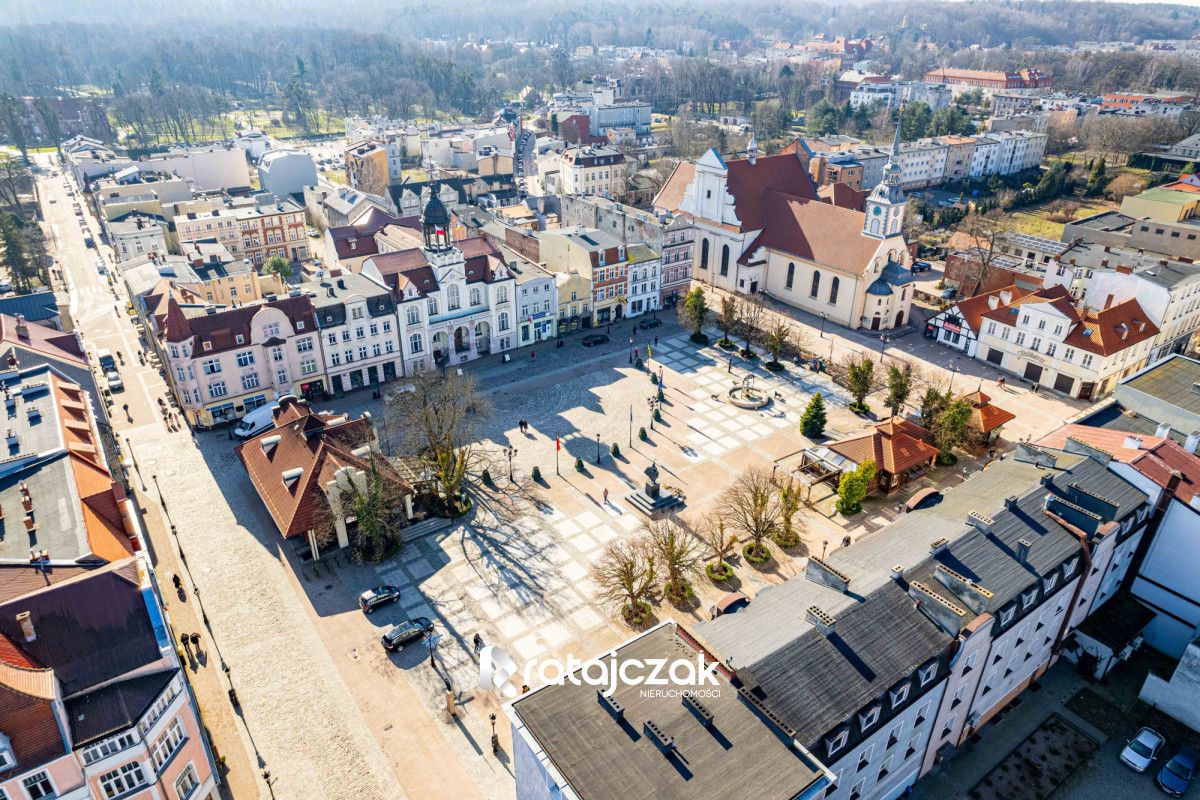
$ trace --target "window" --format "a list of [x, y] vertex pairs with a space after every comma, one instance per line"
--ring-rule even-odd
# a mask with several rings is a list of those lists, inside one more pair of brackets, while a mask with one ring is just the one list
[[722, 246], [722, 250], [720, 271], [720, 275], [724, 276], [728, 274], [729, 256], [730, 255], [729, 246], [726, 244]]
[[353, 350], [348, 349], [344, 351], [344, 356], [346, 363], [353, 363], [354, 359], [354, 355]]
[[437, 302], [435, 298], [429, 298], [427, 301], [427, 312], [430, 317], [434, 316], [438, 314], [438, 306]]
[[190, 763], [180, 776], [175, 782], [175, 790], [179, 800], [188, 800], [194, 791], [198, 788], [200, 784], [193, 766]]
[[23, 779], [22, 785], [31, 800], [42, 800], [42, 798], [51, 798], [55, 796], [56, 792], [51, 782], [47, 771], [43, 770], [38, 772]]
[[272, 354], [272, 360], [276, 362], [283, 361], [284, 357], [283, 349], [280, 347], [274, 347], [271, 352]]
[[883, 762], [880, 767], [877, 779], [878, 781], [882, 781], [888, 775], [891, 770], [892, 762], [892, 757], [888, 756]]
[[[83, 752], [82, 756], [85, 764], [90, 764], [126, 749], [136, 744], [137, 738], [133, 733], [129, 732], [105, 740], [94, 746], [90, 747]], [[0, 765], [4, 762], [0, 757]]]
[[1022, 595], [1021, 601], [1023, 610], [1030, 608], [1036, 600], [1037, 596], [1037, 591], [1034, 589]]
[[276, 322], [270, 323], [263, 326], [263, 338], [266, 339], [279, 336], [280, 334], [280, 324]]
[[1063, 359], [1069, 362], [1073, 360], [1075, 353], [1075, 349], [1069, 347], [1064, 349]]
[[831, 757], [845, 747], [848, 740], [848, 730], [843, 730], [826, 740], [826, 746], [827, 754]]
[[891, 730], [885, 749], [889, 750], [897, 744], [903, 727], [902, 723]]
[[355, 330], [355, 338], [360, 339], [365, 338], [365, 331], [362, 326], [358, 326]]
[[364, 360], [368, 358], [368, 348], [364, 346], [358, 348], [357, 355], [360, 360]]
[[241, 377], [241, 381], [243, 388], [248, 390], [259, 387], [260, 381], [259, 376], [256, 372], [246, 374]]
[[387, 333], [391, 331], [391, 322], [388, 320], [384, 320], [382, 324], [382, 328], [383, 332]]
[[448, 288], [447, 296], [448, 298], [448, 310], [454, 310], [459, 309], [461, 305], [459, 287], [452, 283]]
[[508, 291], [507, 287], [502, 286], [497, 289], [497, 303], [506, 303], [508, 300]]
[[336, 345], [338, 338], [336, 333], [329, 333], [327, 336], [327, 340], [328, 344], [332, 345]]
[[[351, 340], [351, 334], [348, 328], [341, 331], [341, 339], [343, 342], [347, 342]], [[332, 345], [334, 342], [331, 342]]]
[[1015, 614], [1015, 606], [1011, 606], [1000, 611], [1000, 624], [1002, 627], [1008, 625], [1012, 620]]
[[1081, 360], [1081, 366], [1085, 368], [1089, 368], [1093, 362], [1093, 355], [1089, 353], [1088, 354], [1084, 354]]
[[244, 343], [244, 336], [241, 334], [237, 334], [235, 337], [235, 343], [240, 345]]
[[360, 306], [351, 309], [351, 320], [358, 320], [364, 318], [364, 309]]
[[1077, 557], [1065, 563], [1063, 569], [1064, 578], [1069, 578], [1075, 571], [1079, 562], [1079, 558]]
[[221, 362], [217, 359], [206, 359], [201, 365], [203, 374], [208, 375], [220, 373], [222, 370]]
[[418, 354], [423, 352], [423, 337], [419, 334], [413, 334], [410, 338], [410, 351], [414, 354]]
[[102, 775], [100, 779], [100, 784], [106, 798], [112, 798], [138, 787], [146, 783], [146, 779], [140, 762], [134, 761]]
[[810, 297], [816, 298], [818, 294], [820, 286], [820, 275], [819, 271], [814, 271], [811, 283], [810, 292]]
[[223, 397], [228, 393], [226, 385], [223, 381], [215, 381], [209, 384], [209, 391], [210, 397], [215, 398]]
[[920, 669], [918, 673], [919, 680], [921, 688], [925, 686], [933, 680], [937, 672], [937, 663], [935, 662]]
[[138, 733], [144, 737], [150, 728], [160, 719], [179, 692], [179, 688], [176, 684], [172, 683], [167, 690], [144, 716], [138, 726]]
[[834, 276], [831, 281], [829, 297], [829, 304], [833, 305], [837, 303], [840, 284], [840, 277]]
[[970, 673], [976, 663], [978, 654], [973, 652], [965, 659], [963, 673], [964, 675]]
[[312, 359], [309, 359], [302, 362], [300, 366], [301, 374], [304, 375], [311, 375], [317, 371], [317, 366], [316, 361]]
[[409, 325], [414, 325], [419, 323], [420, 313], [418, 308], [415, 306], [409, 306], [407, 313], [407, 320]]
[[855, 770], [860, 771], [869, 765], [871, 757], [873, 754], [874, 745], [868, 745], [861, 753]]
[[866, 779], [864, 778], [858, 781], [853, 787], [848, 797], [848, 800], [859, 800], [862, 796], [865, 786]]
[[498, 317], [498, 330], [503, 331], [509, 330], [509, 317], [507, 312], [501, 312]]
[[950, 708], [952, 709], [957, 708], [961, 703], [965, 694], [967, 686], [963, 685], [955, 693]]
[[910, 684], [906, 683], [897, 687], [890, 692], [890, 697], [892, 709], [898, 708], [907, 698], [910, 691]]
[[793, 286], [795, 270], [795, 266], [794, 262], [789, 262], [786, 278], [785, 287], [787, 290], [791, 290]]
[[471, 288], [469, 296], [469, 301], [471, 306], [476, 306], [481, 304], [481, 294], [478, 288]]
[[1044, 578], [1043, 582], [1046, 593], [1049, 593], [1056, 586], [1058, 579], [1058, 573], [1054, 573]]
[[311, 337], [307, 337], [296, 341], [297, 352], [310, 352], [313, 348], [313, 343]]
[[243, 367], [249, 366], [255, 363], [254, 355], [252, 351], [244, 351], [237, 354], [236, 359], [238, 366]]
[[876, 706], [859, 715], [860, 728], [865, 731], [874, 726], [878, 720], [880, 715], [880, 707]]
[[288, 383], [288, 376], [287, 371], [283, 369], [279, 369], [277, 372], [277, 384], [284, 384]]
[[1021, 346], [1024, 344], [1025, 336], [1025, 332], [1018, 332], [1015, 341], [1016, 346]]
[[156, 769], [160, 771], [170, 758], [181, 745], [185, 738], [184, 728], [177, 717], [171, 723], [167, 730], [156, 739], [151, 747], [151, 757]]
[[341, 354], [338, 352], [331, 352], [329, 355], [331, 365], [335, 366], [340, 365], [341, 361]]

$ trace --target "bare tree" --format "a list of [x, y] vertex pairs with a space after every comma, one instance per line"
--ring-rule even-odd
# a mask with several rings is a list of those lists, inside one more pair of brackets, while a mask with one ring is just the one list
[[463, 511], [462, 486], [469, 472], [476, 470], [485, 458], [479, 445], [483, 424], [490, 415], [490, 404], [478, 395], [476, 381], [472, 375], [448, 371], [444, 375], [436, 370], [415, 375], [411, 391], [394, 395], [386, 404], [381, 438], [385, 447], [394, 446], [402, 453], [417, 455], [423, 459], [433, 475], [448, 513], [453, 516]]
[[743, 533], [751, 540], [743, 549], [743, 555], [753, 563], [763, 563], [771, 557], [769, 548], [762, 542], [773, 533], [779, 520], [780, 510], [776, 488], [769, 471], [761, 467], [752, 467], [741, 474], [738, 478], [722, 495], [723, 504], [730, 523], [733, 528]]
[[644, 523], [646, 533], [652, 545], [665, 582], [664, 594], [674, 605], [679, 605], [695, 595], [690, 581], [699, 570], [701, 559], [695, 542], [681, 526], [669, 519], [655, 519]]
[[971, 239], [972, 243], [967, 251], [969, 257], [965, 261], [961, 281], [958, 292], [961, 297], [971, 297], [978, 293], [981, 287], [985, 285], [995, 262], [1000, 254], [998, 246], [1007, 230], [1004, 226], [997, 211], [990, 211], [985, 214], [972, 213], [965, 219], [961, 228]]
[[761, 329], [766, 311], [762, 296], [758, 294], [752, 294], [739, 304], [738, 313], [738, 322], [744, 342], [744, 347], [741, 351], [741, 355], [746, 358], [752, 358], [755, 354], [753, 346], [762, 336]]
[[632, 626], [640, 625], [649, 617], [651, 610], [646, 600], [658, 578], [659, 570], [653, 546], [645, 535], [631, 539], [615, 540], [608, 545], [599, 559], [591, 568], [591, 575], [598, 587], [597, 600], [603, 605], [608, 606], [619, 612], [626, 623]]
[[720, 511], [712, 511], [701, 517], [695, 524], [694, 528], [712, 555], [712, 559], [706, 567], [706, 572], [713, 580], [727, 580], [734, 573], [727, 561], [737, 544], [737, 538], [728, 522], [726, 515]]
[[717, 322], [723, 333], [722, 338], [718, 344], [732, 348], [732, 341], [729, 335], [736, 330], [739, 324], [740, 314], [739, 304], [736, 298], [730, 294], [723, 294], [717, 318]]
[[763, 341], [764, 347], [771, 356], [771, 360], [765, 365], [770, 369], [777, 369], [781, 367], [780, 358], [792, 343], [793, 335], [793, 329], [782, 317], [777, 317], [775, 321], [768, 329]]

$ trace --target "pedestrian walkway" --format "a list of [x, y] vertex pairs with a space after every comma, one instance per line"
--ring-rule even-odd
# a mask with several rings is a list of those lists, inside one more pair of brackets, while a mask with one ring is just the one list
[[1053, 715], [1062, 717], [1100, 744], [1107, 736], [1067, 708], [1064, 704], [1087, 684], [1069, 663], [1059, 662], [1039, 678], [1040, 691], [1027, 690], [1021, 696], [1021, 705], [1008, 711], [1000, 722], [986, 725], [979, 732], [983, 740], [976, 744], [965, 743], [954, 754], [937, 765], [915, 785], [913, 793], [914, 800], [950, 800], [967, 796], [967, 792]]

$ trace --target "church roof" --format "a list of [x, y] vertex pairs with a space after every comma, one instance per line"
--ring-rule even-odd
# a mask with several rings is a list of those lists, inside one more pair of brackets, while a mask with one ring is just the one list
[[786, 195], [780, 192], [772, 192], [767, 205], [765, 228], [749, 251], [765, 246], [819, 264], [860, 276], [880, 245], [880, 240], [863, 236], [864, 213], [817, 200]]

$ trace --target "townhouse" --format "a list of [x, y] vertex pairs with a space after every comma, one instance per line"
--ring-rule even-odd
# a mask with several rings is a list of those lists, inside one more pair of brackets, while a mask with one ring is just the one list
[[390, 182], [389, 175], [389, 154], [386, 145], [376, 141], [365, 141], [351, 144], [344, 153], [345, 172], [350, 188], [363, 192], [376, 195], [386, 196]]
[[592, 309], [593, 290], [590, 275], [569, 271], [554, 271], [558, 309], [557, 331], [562, 332], [570, 332], [591, 327], [593, 318]]
[[676, 306], [690, 290], [692, 278], [692, 261], [695, 229], [690, 218], [685, 215], [675, 215], [664, 229], [661, 252], [661, 270], [660, 307], [667, 308]]
[[571, 273], [583, 276], [589, 285], [591, 294], [592, 326], [605, 325], [631, 315], [630, 304], [629, 256], [626, 245], [605, 232], [592, 229], [564, 228], [539, 234], [541, 258], [547, 269], [556, 273]]
[[[697, 692], [703, 711], [697, 715], [685, 684], [675, 692], [647, 693], [618, 680], [611, 704], [586, 685], [548, 685], [521, 696], [506, 707], [513, 724], [518, 798], [563, 796], [618, 797], [654, 785], [654, 796], [820, 797], [835, 800], [883, 800], [900, 796], [944, 755], [971, 737], [1055, 662], [1085, 618], [1105, 610], [1147, 528], [1152, 508], [1146, 493], [1113, 471], [1107, 454], [1021, 447], [1014, 458], [996, 463], [945, 495], [942, 504], [902, 516], [878, 536], [864, 538], [823, 558], [810, 557], [804, 573], [757, 593], [744, 608], [697, 625], [692, 634], [667, 622], [689, 647], [645, 649], [646, 633], [600, 659], [699, 652], [738, 688], [717, 711]], [[812, 776], [762, 769], [758, 761], [728, 764], [713, 777], [689, 771], [685, 792], [674, 767], [656, 769], [671, 748], [644, 747], [620, 731], [623, 723], [679, 748], [690, 764], [711, 769], [710, 759], [692, 759], [698, 745], [686, 723], [698, 721], [727, 735], [746, 731], [731, 718], [744, 705], [755, 711], [759, 724], [812, 767]], [[637, 699], [669, 695], [680, 716]], [[639, 769], [612, 771], [608, 766], [638, 758]], [[779, 782], [763, 786], [753, 782], [770, 773]], [[1007, 498], [980, 507], [984, 495]]]
[[388, 287], [365, 274], [358, 274], [332, 269], [315, 281], [302, 284], [300, 290], [310, 299], [322, 342], [324, 361], [321, 372], [325, 375], [329, 392], [335, 396], [366, 387], [374, 388], [403, 374], [403, 365], [399, 343], [399, 334], [394, 302]]
[[989, 296], [989, 309], [982, 314], [976, 356], [1030, 382], [1080, 399], [1095, 399], [1109, 394], [1118, 381], [1139, 369], [1145, 364], [1153, 342], [1159, 331], [1135, 298], [1097, 309], [1076, 306], [1068, 291], [1059, 284], [1010, 300], [1007, 305], [1001, 305], [999, 295]]
[[977, 357], [980, 332], [982, 328], [984, 312], [1003, 306], [1008, 306], [1031, 292], [1014, 284], [984, 292], [957, 301], [949, 307], [926, 321], [924, 333], [925, 338], [932, 339], [945, 346], [955, 349], [972, 358]]
[[520, 331], [517, 345], [525, 346], [556, 337], [558, 331], [559, 303], [556, 275], [508, 248], [500, 248], [503, 255], [508, 262], [510, 271], [514, 275], [517, 304], [517, 315]]
[[128, 261], [142, 255], [153, 253], [165, 255], [168, 251], [164, 225], [160, 225], [155, 219], [142, 214], [135, 213], [120, 221], [108, 221], [107, 228], [109, 242], [113, 249], [117, 261], [122, 262]]
[[274, 256], [294, 262], [309, 258], [307, 231], [303, 208], [290, 198], [269, 203], [244, 206], [228, 205], [206, 211], [193, 211], [174, 217], [174, 226], [179, 245], [214, 240], [225, 246], [233, 256], [249, 260], [256, 265], [261, 265]]
[[161, 324], [154, 332], [155, 342], [166, 365], [167, 377], [188, 424], [204, 428], [238, 419], [250, 411], [288, 393], [317, 398], [326, 396], [330, 388], [323, 368], [324, 353], [311, 298], [294, 289], [293, 296], [223, 310], [211, 305], [181, 304], [173, 295], [167, 298]]
[[499, 249], [487, 239], [473, 236], [452, 242], [450, 214], [436, 193], [432, 193], [421, 217], [422, 245], [376, 254], [362, 262], [361, 273], [388, 287], [396, 307], [405, 374], [411, 375], [426, 369], [464, 363], [483, 355], [507, 351], [517, 346], [516, 281]]
[[539, 160], [539, 173], [545, 176], [557, 173], [556, 194], [596, 194], [616, 197], [624, 194], [626, 190], [626, 167], [625, 156], [618, 148], [602, 145], [579, 145], [565, 148], [562, 153]]
[[638, 243], [626, 246], [629, 291], [628, 302], [630, 315], [635, 316], [648, 312], [657, 310], [660, 306], [661, 256], [646, 244]]

